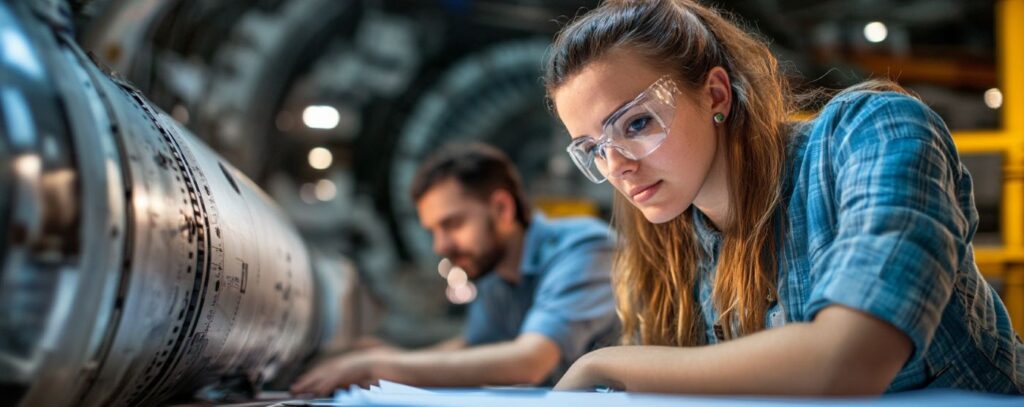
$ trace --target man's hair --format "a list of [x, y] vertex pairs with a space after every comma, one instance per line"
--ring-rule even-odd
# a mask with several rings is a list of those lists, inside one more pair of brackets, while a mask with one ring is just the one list
[[428, 191], [436, 185], [449, 179], [456, 180], [467, 193], [485, 202], [489, 200], [492, 193], [497, 190], [505, 190], [513, 196], [516, 204], [516, 218], [523, 227], [528, 226], [532, 210], [524, 192], [521, 177], [509, 157], [495, 147], [480, 143], [454, 144], [445, 146], [427, 158], [419, 168], [412, 183], [410, 190], [414, 202], [418, 202]]

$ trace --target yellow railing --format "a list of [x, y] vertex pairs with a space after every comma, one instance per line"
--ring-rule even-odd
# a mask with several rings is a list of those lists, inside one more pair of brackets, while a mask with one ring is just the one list
[[1000, 279], [1003, 283], [1002, 297], [1009, 311], [1017, 332], [1024, 332], [1024, 23], [1024, 0], [1001, 0], [996, 5], [998, 63], [1003, 103], [1001, 110], [1003, 129], [987, 131], [955, 132], [953, 137], [961, 154], [1000, 153], [1004, 157], [1001, 221], [1002, 246], [975, 246], [977, 264], [988, 278]]

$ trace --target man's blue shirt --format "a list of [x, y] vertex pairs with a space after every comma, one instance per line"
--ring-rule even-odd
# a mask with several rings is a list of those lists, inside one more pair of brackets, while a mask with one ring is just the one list
[[511, 284], [492, 272], [477, 281], [478, 298], [469, 305], [464, 336], [469, 346], [512, 340], [521, 334], [530, 332], [546, 336], [557, 344], [561, 352], [561, 362], [548, 380], [553, 384], [575, 360], [590, 350], [616, 343], [619, 331], [610, 279], [610, 261], [614, 245], [612, 235], [607, 225], [592, 218], [574, 218], [549, 220], [541, 215], [534, 215], [527, 230], [520, 265], [521, 281], [517, 284]]

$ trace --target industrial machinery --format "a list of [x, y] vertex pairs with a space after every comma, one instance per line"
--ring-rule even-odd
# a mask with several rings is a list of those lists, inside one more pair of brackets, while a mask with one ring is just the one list
[[[565, 130], [545, 107], [539, 78], [547, 40], [567, 21], [598, 0], [263, 0], [244, 2], [225, 0], [76, 0], [82, 46], [131, 81], [158, 105], [266, 190], [294, 222], [303, 236], [320, 251], [342, 253], [353, 258], [368, 289], [402, 320], [384, 322], [393, 338], [425, 337], [421, 345], [452, 331], [423, 334], [435, 328], [440, 315], [458, 314], [438, 294], [445, 288], [432, 271], [437, 259], [430, 251], [429, 237], [420, 228], [407, 189], [417, 164], [429, 153], [444, 144], [472, 139], [493, 143], [506, 152], [522, 170], [527, 191], [541, 209], [570, 208], [567, 212], [609, 215], [611, 190], [590, 185], [573, 170], [564, 152]], [[866, 0], [862, 1], [740, 0], [714, 3], [768, 38], [799, 89], [844, 87], [867, 77], [893, 77], [923, 96], [956, 130], [999, 127], [1000, 111], [983, 102], [982, 94], [997, 93], [992, 3], [955, 0]], [[979, 242], [999, 241], [1002, 157], [970, 156], [965, 161], [976, 177], [976, 196], [981, 218]]]
[[[444, 303], [427, 234], [420, 230], [407, 190], [417, 163], [442, 144], [472, 139], [495, 143], [517, 161], [531, 196], [555, 202], [584, 201], [583, 212], [608, 214], [611, 190], [585, 182], [564, 155], [564, 131], [544, 105], [539, 75], [547, 41], [562, 23], [597, 0], [255, 0], [0, 0], [0, 163], [0, 202], [0, 254], [0, 403], [60, 405], [151, 403], [175, 394], [253, 386], [320, 348], [336, 346], [355, 330], [353, 311], [338, 292], [351, 292], [355, 273], [400, 318], [385, 335], [405, 344], [424, 343], [453, 331], [438, 328], [438, 314], [458, 314]], [[989, 2], [900, 0], [838, 1], [772, 0], [721, 3], [767, 36], [799, 87], [842, 87], [868, 76], [893, 76], [918, 92], [956, 129], [1011, 127], [997, 82], [992, 10]], [[994, 137], [957, 140], [960, 150], [998, 154], [965, 157], [974, 176], [981, 221], [979, 242], [1020, 247], [1019, 226], [1019, 211], [1000, 174], [1017, 174], [1018, 146]], [[987, 252], [991, 269], [1020, 264], [1019, 250]], [[74, 44], [75, 39], [118, 79], [109, 78]], [[1022, 310], [1019, 278], [1011, 308]], [[881, 14], [887, 39], [877, 41]], [[357, 267], [349, 267], [339, 257], [349, 256]]]
[[[80, 12], [91, 17], [80, 34], [86, 48], [119, 71], [263, 187], [286, 209], [304, 235], [353, 257], [374, 284], [392, 280], [403, 259], [429, 274], [436, 261], [414, 215], [406, 190], [417, 163], [442, 144], [471, 139], [497, 144], [521, 167], [529, 195], [547, 200], [586, 200], [598, 215], [608, 215], [611, 200], [607, 188], [587, 188], [564, 156], [565, 133], [555, 117], [545, 109], [539, 80], [546, 44], [563, 23], [598, 0], [480, 0], [458, 1], [369, 0], [264, 0], [246, 3], [220, 0], [92, 0]], [[927, 1], [774, 1], [730, 1], [719, 5], [771, 39], [773, 48], [800, 86], [844, 87], [869, 75], [897, 77], [923, 95], [956, 129], [997, 125], [998, 115], [983, 104], [979, 94], [995, 84], [991, 7], [979, 2], [943, 0], [939, 6]], [[888, 40], [874, 43], [862, 36], [863, 27], [886, 14]], [[306, 159], [314, 148], [324, 148], [332, 154], [324, 169], [310, 166]], [[942, 49], [952, 49], [970, 64], [935, 57]], [[329, 120], [306, 121], [309, 107], [328, 114]], [[998, 199], [981, 199], [981, 207]], [[891, 65], [908, 67], [886, 72]]]
[[299, 364], [318, 350], [338, 345], [353, 322], [341, 304], [352, 268], [336, 256], [313, 256], [291, 222], [255, 184], [151, 103], [137, 89], [99, 69], [73, 40], [68, 10], [63, 2], [0, 1], [0, 167], [0, 265], [0, 404], [31, 406], [151, 405], [176, 397], [240, 395], [251, 398], [263, 383]]

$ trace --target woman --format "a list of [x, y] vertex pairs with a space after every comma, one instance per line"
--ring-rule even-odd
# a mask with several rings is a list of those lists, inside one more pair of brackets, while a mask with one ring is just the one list
[[594, 182], [610, 181], [617, 191], [613, 220], [621, 239], [614, 270], [618, 310], [624, 329], [623, 346], [597, 350], [578, 360], [559, 382], [557, 389], [586, 389], [601, 386], [648, 392], [810, 395], [876, 394], [930, 387], [948, 387], [1014, 394], [1024, 390], [1024, 346], [1014, 333], [1004, 305], [976, 269], [971, 243], [977, 224], [970, 177], [958, 157], [947, 128], [935, 113], [891, 83], [869, 82], [839, 93], [809, 122], [788, 123], [792, 97], [777, 62], [765, 45], [713, 11], [690, 1], [619, 1], [609, 1], [563, 28], [552, 47], [544, 78], [550, 99], [572, 138], [568, 151], [582, 171]]

